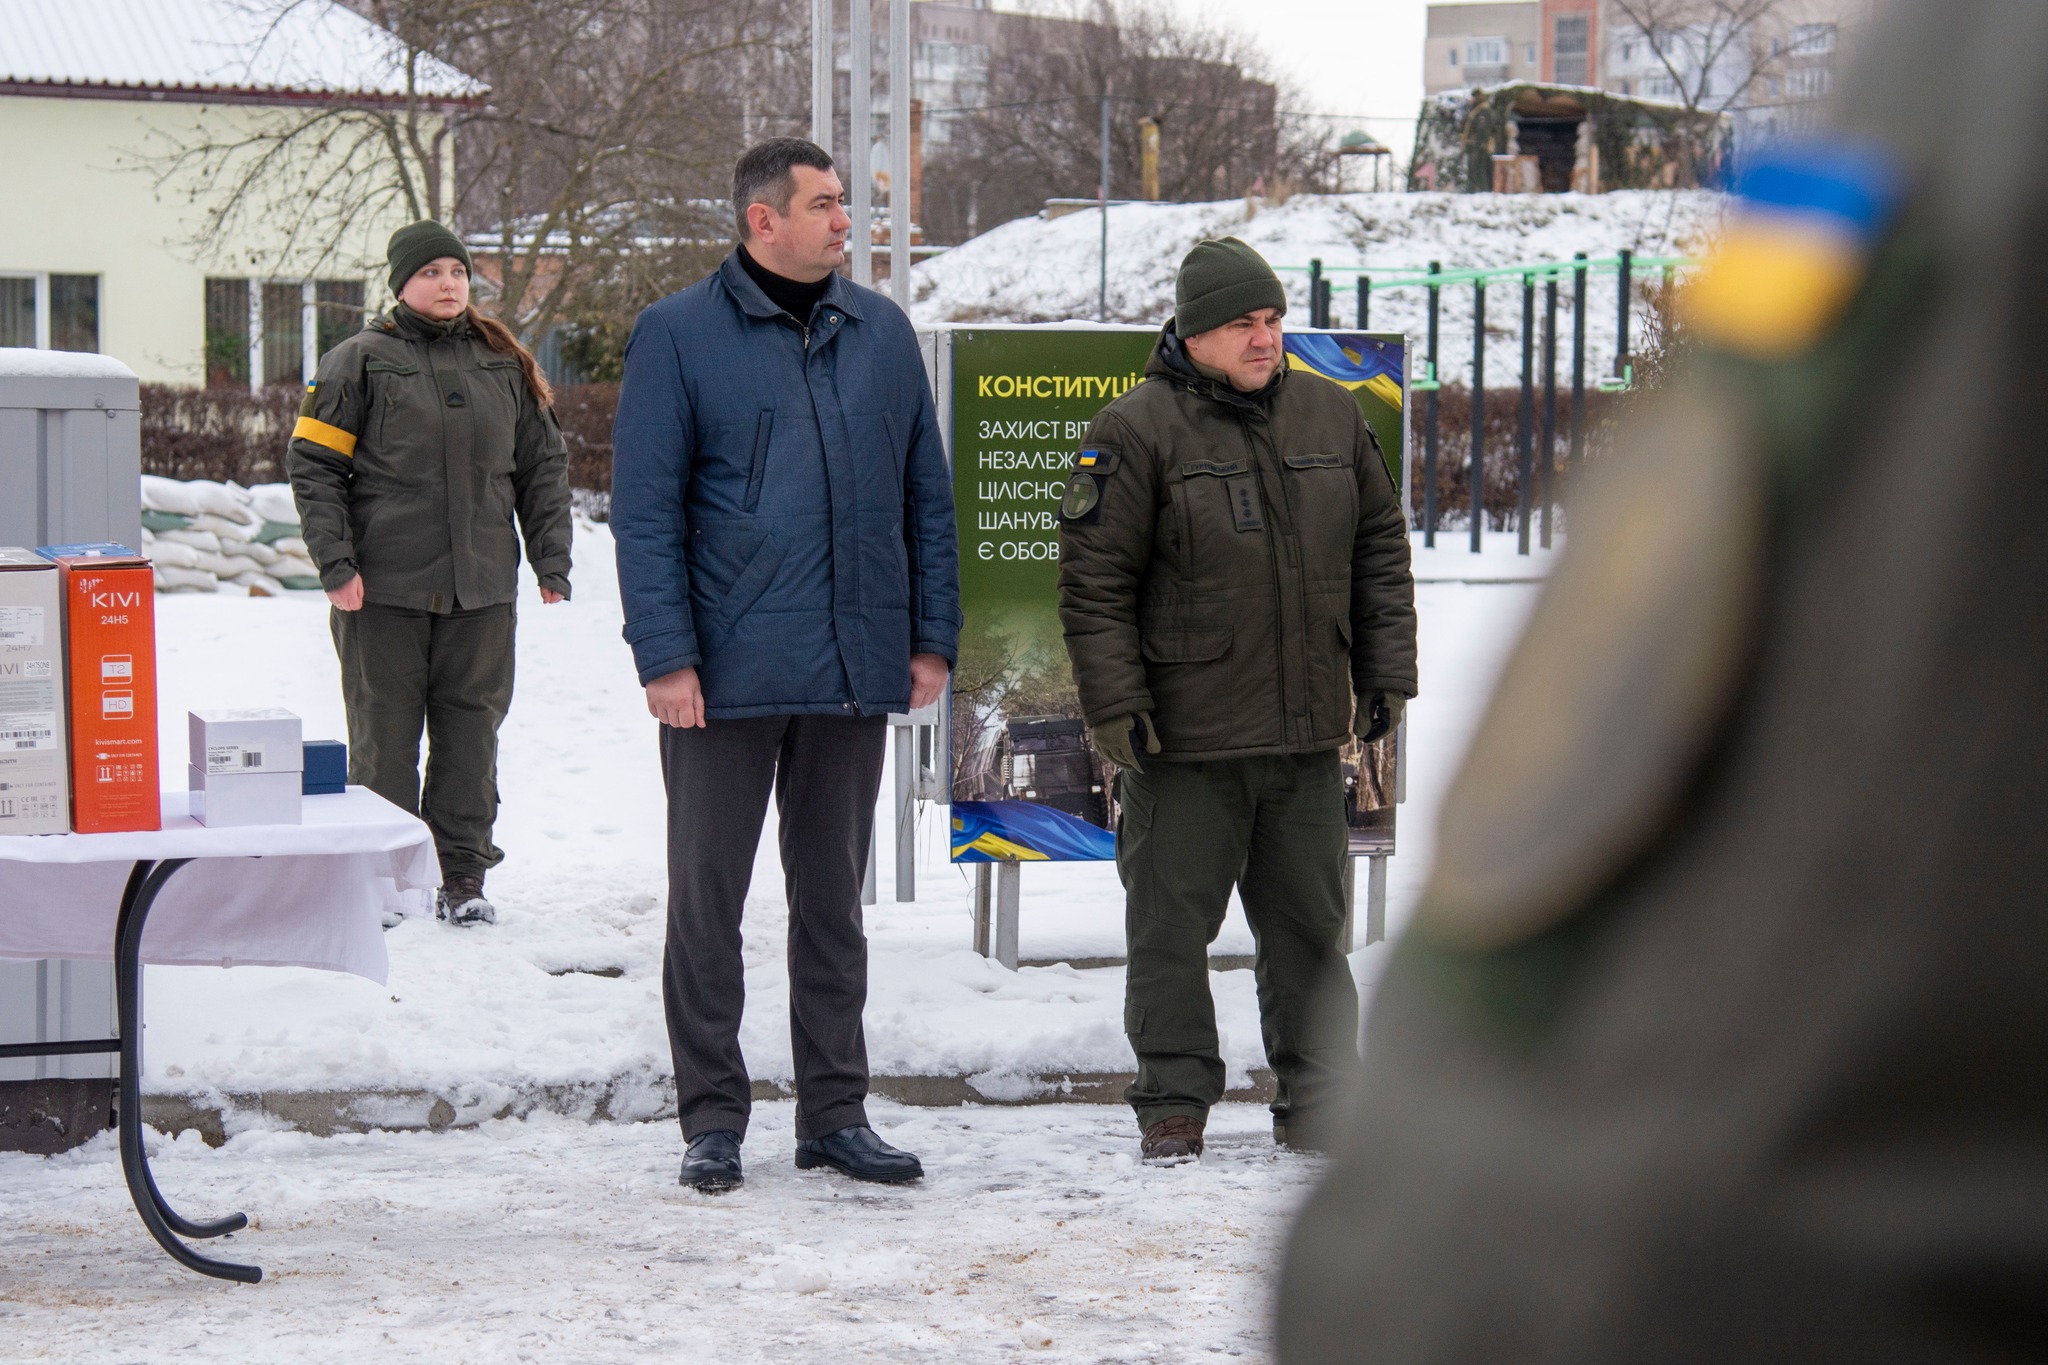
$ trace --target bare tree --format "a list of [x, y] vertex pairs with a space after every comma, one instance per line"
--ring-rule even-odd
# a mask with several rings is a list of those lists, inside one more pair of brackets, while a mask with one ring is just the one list
[[1301, 185], [1317, 179], [1329, 163], [1321, 132], [1280, 109], [1293, 92], [1266, 77], [1266, 60], [1248, 38], [1236, 30], [1190, 19], [1151, 0], [1102, 0], [1085, 8], [1013, 20], [992, 60], [985, 107], [928, 112], [929, 120], [951, 120], [945, 138], [929, 137], [923, 214], [927, 231], [939, 240], [960, 240], [983, 228], [1038, 210], [1049, 197], [1094, 197], [1100, 177], [1101, 120], [1106, 95], [1111, 125], [1111, 193], [1130, 199], [1141, 194], [1142, 120], [1149, 117], [1160, 125], [1159, 196], [1182, 201], [1233, 197], [1278, 179]]
[[[793, 0], [349, 0], [350, 6], [388, 32], [403, 94], [341, 94], [256, 118], [206, 120], [181, 145], [157, 149], [153, 162], [160, 184], [209, 205], [196, 247], [211, 253], [246, 242], [270, 242], [274, 261], [253, 263], [309, 274], [361, 251], [370, 223], [428, 216], [454, 223], [474, 245], [489, 240], [479, 280], [499, 315], [531, 339], [563, 320], [599, 326], [698, 272], [730, 240], [724, 199], [731, 162], [747, 137], [802, 127], [804, 63]], [[278, 23], [309, 0], [254, 0]]]
[[[1675, 100], [1690, 112], [1716, 115], [1751, 104], [1767, 80], [1782, 72], [1787, 57], [1781, 37], [1797, 0], [1609, 0], [1617, 36], [1610, 39], [1610, 52], [1641, 44], [1648, 60], [1640, 65], [1651, 77], [1636, 94], [1654, 93]], [[1691, 132], [1710, 125], [1689, 119], [1679, 128]], [[1696, 160], [1702, 160], [1703, 148], [1691, 148]]]

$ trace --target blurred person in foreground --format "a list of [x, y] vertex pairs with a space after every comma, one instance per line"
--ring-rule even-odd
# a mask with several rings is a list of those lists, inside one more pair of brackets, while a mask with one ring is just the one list
[[711, 1193], [739, 1185], [752, 1088], [738, 1040], [745, 986], [740, 924], [768, 803], [775, 797], [787, 902], [790, 1029], [797, 1090], [795, 1163], [885, 1183], [920, 1179], [918, 1158], [881, 1141], [864, 1111], [870, 1077], [862, 1022], [868, 967], [860, 898], [884, 758], [887, 718], [938, 698], [956, 655], [960, 616], [951, 480], [915, 332], [894, 302], [839, 275], [850, 222], [830, 155], [804, 139], [776, 138], [739, 158], [733, 192], [738, 244], [714, 274], [642, 311], [629, 342], [616, 424], [612, 517], [627, 638], [658, 732], [668, 803], [669, 911], [663, 987], [686, 1151], [680, 1182]]
[[[545, 604], [569, 597], [571, 522], [566, 447], [554, 417], [552, 392], [536, 361], [507, 327], [470, 306], [470, 253], [449, 228], [427, 219], [401, 229], [389, 240], [387, 265], [396, 305], [326, 354], [309, 384], [289, 448], [288, 470], [308, 546], [329, 598], [349, 733], [349, 778], [426, 821], [434, 835], [442, 876], [436, 916], [460, 926], [495, 923], [497, 910], [484, 895], [484, 877], [504, 856], [491, 839], [499, 801], [496, 773], [498, 733], [512, 701], [520, 535]], [[429, 749], [422, 787], [419, 750], [424, 730]]]
[[[1502, 682], [1444, 811], [1436, 874], [1380, 988], [1368, 1033], [1362, 1120], [1294, 1232], [1277, 1313], [1284, 1362], [1999, 1361], [2048, 1353], [2048, 845], [2039, 828], [2048, 804], [2048, 534], [2048, 390], [2039, 253], [2048, 215], [2048, 12], [2037, 0], [1962, 0], [1945, 6], [1892, 6], [1838, 130], [1754, 155], [1717, 256], [1690, 292], [1696, 363], [1644, 411], [1573, 510], [1573, 539]], [[1897, 97], [1906, 88], [1943, 91], [1936, 115]]]
[[1342, 874], [1349, 843], [1340, 749], [1356, 734], [1369, 744], [1396, 727], [1417, 686], [1413, 593], [1405, 513], [1376, 439], [1354, 397], [1338, 383], [1288, 366], [1281, 342], [1286, 298], [1271, 267], [1239, 239], [1201, 241], [1178, 268], [1175, 316], [1163, 326], [1141, 384], [1106, 406], [1089, 427], [1060, 510], [1060, 617], [1082, 705], [1098, 751], [1118, 766], [1117, 864], [1127, 895], [1126, 1031], [1139, 1066], [1125, 1099], [1135, 1108], [1145, 1162], [1172, 1165], [1200, 1157], [1208, 1112], [1225, 1091], [1207, 959], [1236, 886], [1253, 934], [1263, 1040], [1275, 1077], [1274, 1140], [1301, 1148], [1322, 1148], [1334, 1101], [1357, 1060], [1357, 996], [1340, 940], [1346, 916]]

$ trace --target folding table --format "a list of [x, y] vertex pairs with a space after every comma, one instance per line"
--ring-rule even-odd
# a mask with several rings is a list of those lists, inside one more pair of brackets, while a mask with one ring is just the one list
[[261, 1268], [207, 1258], [179, 1239], [217, 1237], [247, 1226], [243, 1213], [202, 1222], [179, 1216], [158, 1191], [143, 1149], [140, 1114], [142, 965], [294, 965], [349, 972], [383, 983], [389, 971], [381, 924], [386, 909], [417, 910], [441, 879], [430, 833], [421, 821], [364, 788], [304, 798], [302, 823], [208, 829], [188, 815], [186, 792], [164, 793], [162, 828], [153, 832], [0, 837], [0, 959], [113, 959], [119, 1037], [0, 1045], [0, 1057], [118, 1052], [118, 1131], [123, 1170], [137, 1211], [153, 1236], [175, 1260], [200, 1273], [250, 1284], [261, 1280]]

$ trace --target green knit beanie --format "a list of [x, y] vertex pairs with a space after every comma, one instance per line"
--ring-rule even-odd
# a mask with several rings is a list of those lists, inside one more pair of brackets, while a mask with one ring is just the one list
[[437, 221], [421, 220], [396, 231], [390, 239], [387, 252], [389, 270], [388, 283], [395, 296], [417, 271], [437, 258], [452, 257], [461, 261], [466, 269], [473, 269], [469, 251], [449, 229]]
[[1175, 332], [1183, 338], [1206, 332], [1247, 314], [1267, 307], [1286, 312], [1286, 295], [1274, 271], [1256, 251], [1235, 237], [1200, 241], [1188, 254], [1180, 265], [1176, 282]]

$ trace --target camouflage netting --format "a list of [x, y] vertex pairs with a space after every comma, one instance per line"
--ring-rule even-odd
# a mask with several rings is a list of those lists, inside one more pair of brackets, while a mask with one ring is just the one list
[[1517, 83], [1434, 96], [1423, 102], [1408, 184], [1411, 190], [1429, 189], [1432, 173], [1437, 190], [1471, 193], [1489, 192], [1494, 186], [1493, 157], [1510, 153], [1513, 124], [1519, 116], [1537, 115], [1550, 119], [1582, 113], [1591, 123], [1593, 144], [1598, 150], [1599, 190], [1712, 187], [1718, 183], [1730, 125], [1729, 117], [1585, 88]]

